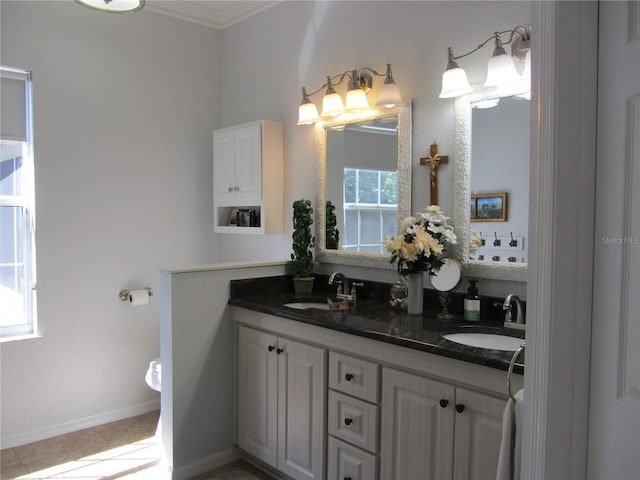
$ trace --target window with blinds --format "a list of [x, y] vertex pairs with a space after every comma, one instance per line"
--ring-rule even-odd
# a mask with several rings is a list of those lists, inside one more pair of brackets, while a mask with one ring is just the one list
[[36, 310], [35, 239], [35, 214], [34, 171], [31, 124], [31, 72], [5, 67], [0, 67], [0, 154], [0, 333], [0, 339], [4, 340], [37, 334]]

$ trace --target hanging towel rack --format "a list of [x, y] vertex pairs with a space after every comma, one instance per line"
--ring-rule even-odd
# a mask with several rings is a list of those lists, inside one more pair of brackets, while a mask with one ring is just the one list
[[508, 369], [507, 378], [507, 388], [509, 397], [515, 404], [515, 400], [514, 395], [511, 388], [511, 378], [514, 366], [518, 358], [522, 352], [524, 352], [526, 346], [526, 342], [523, 342], [519, 348], [515, 351], [510, 361]]

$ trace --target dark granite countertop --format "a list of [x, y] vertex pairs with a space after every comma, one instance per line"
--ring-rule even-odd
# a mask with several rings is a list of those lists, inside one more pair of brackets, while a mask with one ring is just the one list
[[[291, 286], [291, 277], [268, 277], [270, 278], [232, 281], [229, 304], [297, 321], [422, 351], [503, 370], [507, 369], [514, 352], [470, 347], [443, 339], [444, 334], [461, 332], [492, 333], [524, 338], [524, 331], [505, 330], [500, 321], [486, 320], [472, 324], [465, 322], [461, 316], [456, 314], [449, 320], [437, 319], [438, 310], [428, 311], [428, 304], [439, 305], [428, 300], [430, 296], [425, 289], [425, 312], [423, 316], [411, 315], [391, 309], [383, 289], [388, 293], [389, 286], [384, 284], [374, 285], [375, 282], [367, 282], [371, 287], [358, 298], [355, 308], [348, 312], [313, 309], [296, 309], [283, 306], [288, 303], [299, 302], [324, 302], [331, 293], [322, 288], [326, 282], [316, 282], [319, 288], [309, 298], [296, 297]], [[523, 374], [525, 357], [522, 352], [513, 368], [515, 373]]]

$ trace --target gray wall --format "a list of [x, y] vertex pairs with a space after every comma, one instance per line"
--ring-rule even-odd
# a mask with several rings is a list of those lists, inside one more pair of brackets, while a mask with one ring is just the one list
[[119, 289], [148, 286], [159, 292], [159, 266], [203, 263], [211, 258], [211, 132], [216, 126], [218, 75], [219, 31], [143, 11], [133, 15], [108, 15], [83, 8], [73, 2], [1, 2], [1, 64], [33, 70], [34, 126], [36, 173], [38, 304], [41, 338], [1, 344], [1, 407], [3, 448], [98, 423], [151, 410], [159, 406], [159, 394], [146, 387], [144, 376], [149, 362], [159, 355], [159, 298], [155, 295], [147, 306], [133, 308], [118, 300]]

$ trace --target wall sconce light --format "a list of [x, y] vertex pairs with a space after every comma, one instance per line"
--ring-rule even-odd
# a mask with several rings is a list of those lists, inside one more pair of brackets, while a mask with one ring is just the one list
[[[448, 47], [448, 62], [446, 70], [442, 77], [442, 88], [439, 98], [450, 98], [465, 95], [473, 91], [469, 84], [465, 71], [459, 67], [456, 61], [472, 54], [479, 50], [492, 40], [494, 41], [494, 49], [493, 54], [488, 63], [486, 80], [484, 86], [491, 87], [507, 85], [521, 80], [530, 81], [530, 48], [530, 29], [520, 26], [513, 29], [495, 33], [471, 51], [462, 55], [455, 56], [452, 47]], [[523, 74], [519, 75], [516, 70], [513, 58], [525, 64]], [[511, 56], [506, 53], [504, 45], [511, 45]], [[508, 38], [503, 41], [503, 36]]]
[[113, 13], [121, 13], [137, 11], [143, 8], [146, 0], [74, 0], [79, 4], [91, 9]]
[[[372, 88], [373, 76], [384, 76], [385, 80], [379, 91], [377, 106], [383, 106], [390, 108], [402, 102], [400, 91], [392, 76], [391, 64], [387, 64], [386, 73], [382, 74], [368, 67], [364, 67], [359, 70], [352, 70], [332, 76], [327, 76], [326, 83], [316, 90], [309, 94], [306, 87], [302, 87], [302, 100], [299, 110], [299, 116], [298, 125], [306, 125], [314, 123], [323, 118], [334, 117], [344, 113], [356, 113], [370, 108], [366, 95]], [[346, 106], [342, 101], [341, 96], [335, 91], [334, 86], [340, 85], [345, 79], [349, 79], [348, 90], [346, 96]], [[322, 101], [322, 112], [320, 115], [315, 105], [309, 98], [326, 88]]]

